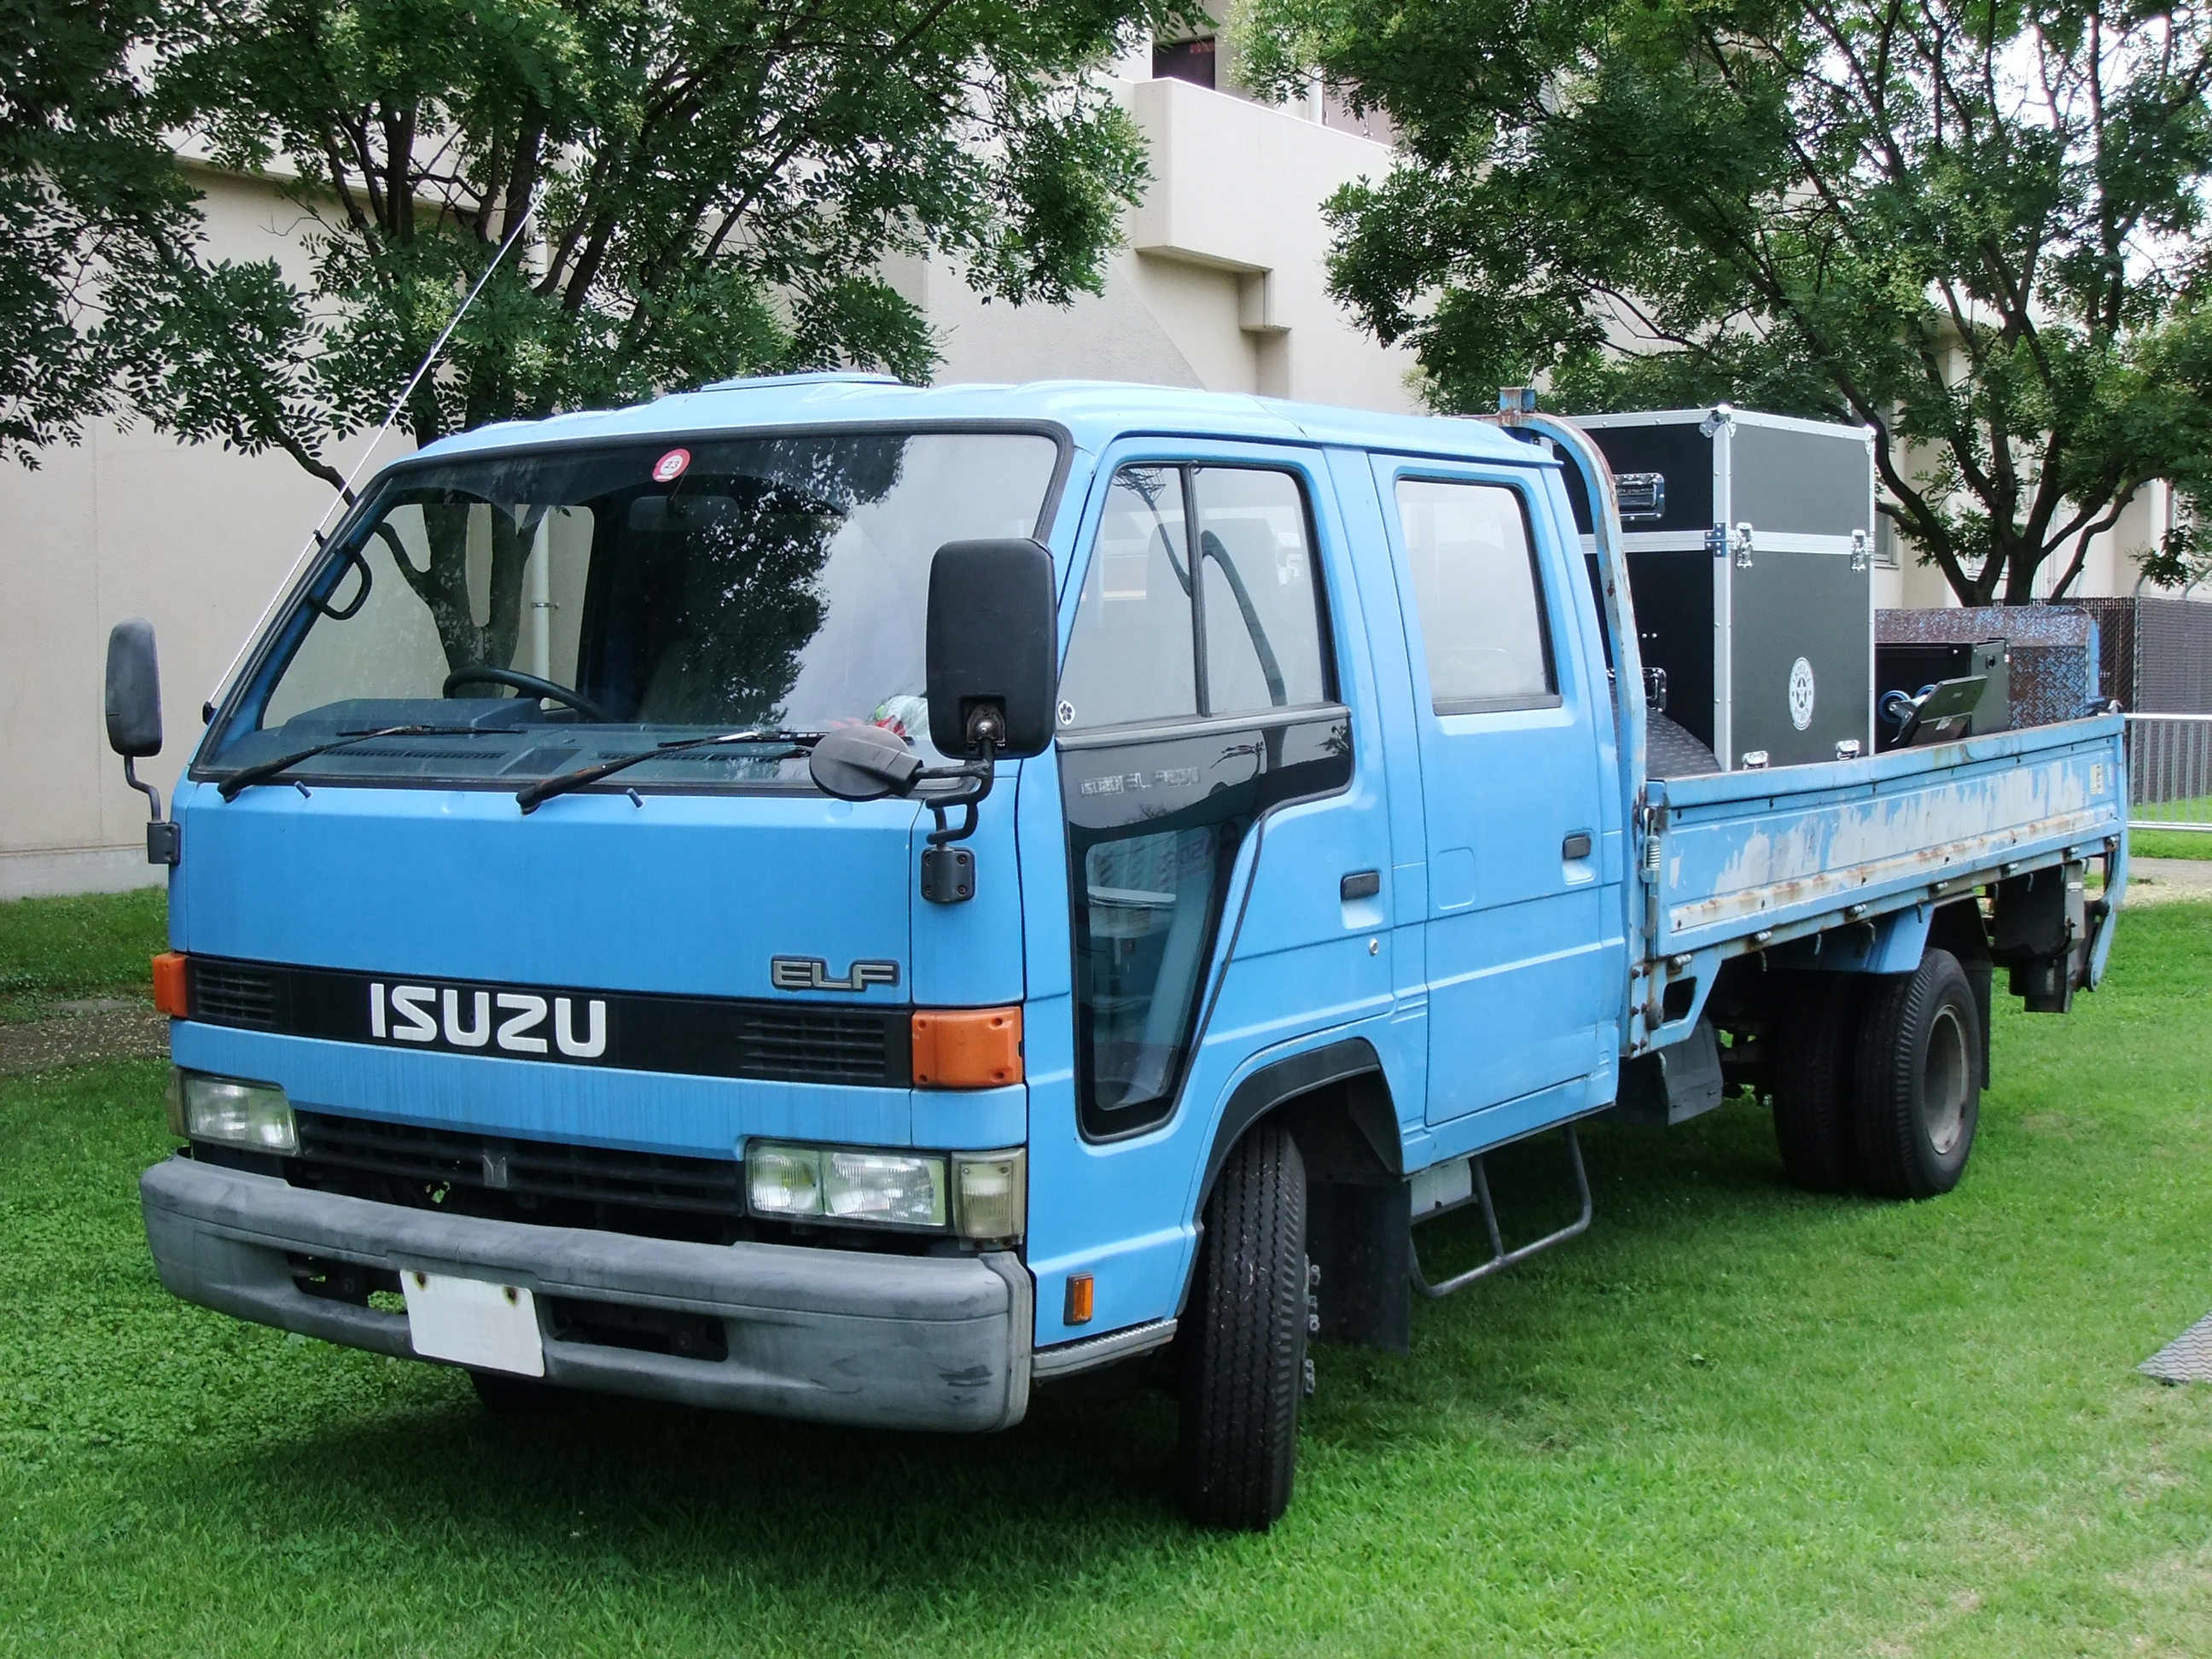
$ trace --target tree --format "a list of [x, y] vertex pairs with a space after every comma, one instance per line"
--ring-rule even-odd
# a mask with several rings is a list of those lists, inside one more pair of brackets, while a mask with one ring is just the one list
[[159, 325], [173, 250], [190, 243], [194, 224], [191, 191], [174, 167], [148, 89], [131, 71], [129, 55], [157, 21], [158, 0], [0, 0], [0, 451], [30, 466], [47, 445], [79, 441], [84, 422], [116, 407], [116, 375]]
[[[1262, 82], [1285, 90], [1317, 69], [1397, 125], [1403, 157], [1386, 180], [1346, 189], [1332, 200], [1334, 289], [1383, 341], [1410, 340], [1441, 407], [1485, 407], [1498, 384], [1547, 376], [1552, 398], [1571, 409], [1655, 407], [1721, 398], [1873, 426], [1886, 514], [1967, 604], [2028, 601], [2039, 568], [2057, 557], [2059, 594], [2079, 579], [2087, 549], [2151, 478], [2170, 478], [2200, 514], [2212, 502], [2212, 318], [2202, 234], [2212, 157], [2212, 26], [2204, 9], [2096, 0], [1258, 0], [1254, 61]], [[2183, 580], [2203, 567], [2185, 532], [2148, 556], [2153, 576]]]
[[934, 359], [921, 317], [883, 275], [888, 258], [946, 255], [988, 296], [1058, 302], [1101, 284], [1118, 214], [1146, 176], [1133, 124], [1082, 76], [1151, 0], [249, 0], [215, 9], [173, 68], [224, 165], [294, 172], [290, 191], [313, 221], [313, 278], [289, 334], [275, 318], [261, 359], [272, 384], [319, 407], [329, 436], [374, 422], [526, 216], [531, 222], [403, 414], [418, 443], [489, 422], [626, 401], [731, 374], [846, 363], [921, 376]]
[[[295, 289], [273, 264], [195, 270], [131, 385], [135, 402], [167, 428], [252, 452], [279, 447], [335, 484], [322, 445], [380, 421], [472, 289], [482, 291], [399, 414], [418, 444], [492, 422], [619, 404], [732, 375], [849, 364], [923, 377], [935, 356], [923, 318], [885, 276], [887, 261], [931, 254], [949, 258], [988, 299], [1055, 302], [1102, 286], [1119, 218], [1147, 176], [1133, 124], [1087, 75], [1125, 30], [1174, 21], [1175, 0], [242, 0], [205, 8], [162, 38], [161, 82], [224, 166], [279, 175], [307, 219], [313, 281]], [[425, 508], [428, 568], [398, 562], [434, 615], [454, 664], [486, 659], [467, 597], [468, 509]], [[518, 591], [529, 548], [520, 520], [495, 514], [489, 547], [495, 611]]]

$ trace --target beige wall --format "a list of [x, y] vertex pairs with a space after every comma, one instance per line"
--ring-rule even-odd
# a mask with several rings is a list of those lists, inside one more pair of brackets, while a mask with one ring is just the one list
[[[202, 728], [199, 710], [333, 494], [283, 455], [248, 457], [95, 422], [79, 447], [49, 450], [34, 472], [0, 462], [0, 899], [34, 893], [103, 890], [158, 882], [161, 873], [143, 864], [144, 799], [127, 788], [103, 736], [101, 686], [106, 634], [117, 620], [144, 615], [155, 623], [162, 671], [166, 750], [140, 772], [167, 795]], [[204, 175], [210, 253], [239, 260], [277, 257], [298, 270], [297, 210], [257, 184]], [[332, 456], [341, 469], [351, 466], [367, 446], [359, 439]]]
[[[167, 794], [201, 730], [200, 711], [328, 504], [331, 492], [283, 456], [249, 458], [96, 423], [81, 447], [50, 452], [34, 473], [0, 462], [0, 897], [120, 887], [160, 879], [143, 861], [143, 799], [126, 788], [101, 732], [100, 685], [106, 635], [118, 619], [142, 614], [155, 622], [161, 647], [167, 747], [143, 773]], [[1149, 77], [1148, 52], [1118, 63], [1114, 88], [1148, 138], [1155, 185], [1129, 220], [1104, 293], [1060, 309], [985, 305], [942, 265], [915, 262], [891, 273], [939, 332], [941, 382], [1100, 378], [1239, 391], [1391, 410], [1415, 410], [1407, 354], [1382, 349], [1355, 329], [1324, 291], [1328, 235], [1317, 208], [1340, 184], [1386, 169], [1389, 150], [1358, 133], [1229, 94]], [[210, 251], [218, 258], [278, 258], [302, 276], [299, 210], [255, 182], [204, 173]], [[2155, 542], [2166, 522], [2167, 491], [2154, 486], [2098, 548], [2078, 592], [2130, 592], [2138, 574], [2129, 552]], [[1875, 574], [1878, 605], [1939, 605], [1950, 602], [1939, 573], [1908, 562]], [[368, 445], [359, 438], [331, 458], [350, 470]], [[407, 447], [394, 438], [380, 459]]]
[[1141, 79], [1112, 82], [1146, 138], [1154, 181], [1143, 204], [1130, 216], [1106, 292], [1062, 310], [1019, 309], [979, 301], [954, 272], [937, 265], [902, 274], [902, 286], [926, 307], [942, 339], [941, 381], [1001, 381], [1080, 377], [1141, 380], [1403, 411], [1419, 408], [1409, 386], [1410, 355], [1377, 346], [1329, 299], [1325, 288], [1328, 235], [1318, 208], [1340, 185], [1387, 171], [1390, 150], [1363, 137], [1240, 97], [1175, 81]]

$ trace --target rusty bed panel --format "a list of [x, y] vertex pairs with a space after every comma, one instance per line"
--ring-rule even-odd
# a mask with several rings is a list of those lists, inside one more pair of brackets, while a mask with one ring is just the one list
[[1999, 867], [2118, 835], [2124, 821], [2122, 720], [2113, 714], [1832, 764], [1670, 780], [1653, 787], [1664, 808], [1660, 839], [1658, 957], [1701, 949], [1862, 904], [1869, 915], [1925, 897], [1929, 883], [1977, 874], [1994, 879]]

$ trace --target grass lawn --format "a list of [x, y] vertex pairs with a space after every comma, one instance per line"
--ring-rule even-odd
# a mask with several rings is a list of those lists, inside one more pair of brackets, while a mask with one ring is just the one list
[[106, 994], [151, 996], [150, 957], [167, 947], [167, 893], [153, 887], [124, 894], [0, 902], [0, 1020], [30, 1017], [52, 1000]]
[[[534, 1424], [487, 1419], [459, 1373], [344, 1352], [179, 1305], [155, 1284], [140, 1232], [133, 1177], [162, 1153], [159, 1065], [125, 1062], [0, 1082], [0, 1655], [260, 1655], [1310, 1653], [1682, 1656], [2212, 1654], [2212, 1387], [2161, 1388], [2131, 1368], [2212, 1305], [2212, 907], [2178, 902], [2127, 916], [2108, 984], [2064, 1020], [2002, 1012], [1975, 1165], [1956, 1194], [1922, 1206], [1813, 1199], [1784, 1189], [1762, 1114], [1738, 1103], [1673, 1133], [1600, 1127], [1585, 1137], [1599, 1212], [1588, 1237], [1504, 1278], [1418, 1311], [1410, 1359], [1322, 1350], [1291, 1514], [1263, 1538], [1200, 1536], [1180, 1520], [1167, 1487], [1173, 1408], [1153, 1396], [1099, 1410], [1043, 1401], [1016, 1431], [981, 1441], [850, 1433], [622, 1403]], [[1425, 1253], [1471, 1253], [1478, 1224], [1464, 1216], [1423, 1231]]]
[[2202, 832], [2182, 830], [2137, 830], [2130, 832], [2130, 855], [2136, 857], [2212, 860], [2212, 830]]

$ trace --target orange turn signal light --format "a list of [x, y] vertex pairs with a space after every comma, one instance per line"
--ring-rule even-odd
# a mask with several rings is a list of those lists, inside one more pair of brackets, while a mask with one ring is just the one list
[[913, 1081], [916, 1085], [937, 1088], [984, 1088], [1024, 1081], [1021, 1008], [1011, 1007], [916, 1012], [911, 1018]]
[[173, 1018], [189, 1018], [189, 996], [186, 954], [176, 951], [167, 951], [153, 956], [151, 963], [155, 1004], [158, 1011]]
[[1086, 1323], [1092, 1320], [1094, 1309], [1094, 1279], [1091, 1273], [1072, 1274], [1066, 1281], [1063, 1323], [1071, 1326]]

